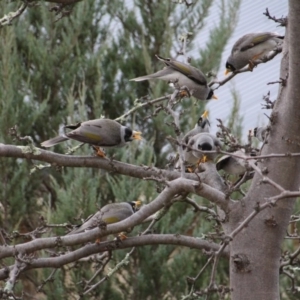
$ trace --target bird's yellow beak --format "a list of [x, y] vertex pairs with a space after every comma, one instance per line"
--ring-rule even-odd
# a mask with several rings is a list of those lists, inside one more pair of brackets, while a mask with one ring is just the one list
[[142, 140], [141, 134], [143, 134], [141, 132], [133, 131], [132, 138], [138, 140]]
[[136, 207], [140, 207], [142, 205], [142, 201], [140, 200], [136, 200], [135, 202], [134, 200]]
[[205, 111], [204, 111], [203, 115], [200, 117], [204, 118], [207, 118], [209, 113], [207, 110]]
[[218, 97], [215, 95], [214, 95], [211, 97], [215, 100], [218, 100]]
[[226, 76], [231, 72], [231, 70], [227, 68], [224, 73], [225, 77]]

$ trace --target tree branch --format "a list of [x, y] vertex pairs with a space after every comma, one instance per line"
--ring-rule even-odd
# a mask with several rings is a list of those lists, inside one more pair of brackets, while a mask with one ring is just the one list
[[[104, 242], [99, 244], [95, 243], [86, 245], [81, 248], [70, 253], [65, 254], [58, 257], [42, 258], [34, 259], [26, 265], [23, 271], [25, 270], [37, 268], [58, 268], [64, 265], [78, 260], [84, 257], [101, 252], [109, 250], [130, 248], [134, 246], [157, 245], [163, 244], [170, 245], [185, 246], [189, 248], [203, 250], [212, 251], [210, 250], [216, 251], [219, 249], [219, 245], [214, 243], [202, 240], [197, 238], [186, 236], [170, 234], [155, 234], [151, 235], [147, 235], [129, 238], [128, 238], [123, 241], [116, 241]], [[8, 268], [0, 269], [0, 281], [8, 277]], [[66, 239], [72, 237], [76, 239], [79, 235], [69, 236], [61, 239]], [[228, 258], [228, 251], [224, 253]], [[10, 271], [13, 267], [13, 266], [9, 267]], [[66, 242], [65, 245], [70, 244]], [[21, 246], [19, 245], [15, 247]]]
[[7, 25], [12, 25], [12, 21], [16, 18], [18, 17], [24, 12], [28, 5], [28, 4], [25, 0], [18, 9], [17, 11], [13, 12], [11, 12], [6, 15], [0, 19], [0, 28]]
[[[28, 146], [17, 146], [0, 144], [0, 157], [26, 158], [50, 163], [54, 166], [75, 167], [83, 167], [103, 169], [107, 171], [129, 176], [142, 179], [152, 177], [164, 178], [166, 180], [174, 180], [180, 178], [180, 173], [176, 171], [168, 171], [156, 168], [142, 167], [128, 164], [116, 161], [112, 161], [106, 158], [93, 157], [87, 156], [71, 156], [59, 154], [37, 148], [31, 148]], [[225, 198], [225, 194], [219, 191], [226, 191], [227, 188], [222, 179], [217, 172], [214, 164], [206, 163], [204, 172], [196, 174], [186, 174], [187, 180], [179, 192], [184, 192], [185, 190], [206, 198], [219, 206], [224, 210], [227, 208], [228, 202]], [[201, 188], [194, 188], [195, 184], [199, 181], [199, 177], [201, 181]]]

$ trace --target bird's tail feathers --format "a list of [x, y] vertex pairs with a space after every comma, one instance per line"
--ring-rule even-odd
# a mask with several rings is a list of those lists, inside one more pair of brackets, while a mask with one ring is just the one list
[[48, 148], [65, 141], [69, 139], [65, 136], [58, 136], [54, 138], [53, 138], [43, 142], [42, 144], [41, 142], [41, 146], [44, 147]]
[[160, 76], [155, 73], [153, 74], [147, 75], [131, 79], [130, 80], [130, 81], [134, 81], [138, 82], [148, 80], [154, 79]]

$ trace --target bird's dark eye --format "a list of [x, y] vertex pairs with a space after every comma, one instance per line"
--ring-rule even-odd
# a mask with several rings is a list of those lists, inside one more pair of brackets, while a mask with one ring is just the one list
[[226, 65], [226, 69], [228, 69], [232, 71], [233, 73], [236, 69], [234, 66], [227, 62]]
[[126, 127], [125, 130], [124, 140], [127, 142], [128, 141], [132, 141], [132, 135], [133, 133], [131, 129]]
[[208, 100], [212, 98], [214, 94], [214, 93], [212, 89], [211, 88], [206, 99]]
[[202, 117], [201, 116], [198, 120], [198, 125], [200, 126], [201, 125], [203, 121]]

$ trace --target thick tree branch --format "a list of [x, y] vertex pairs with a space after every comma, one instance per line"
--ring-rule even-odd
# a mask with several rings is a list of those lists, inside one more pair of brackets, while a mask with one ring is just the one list
[[[104, 169], [104, 170], [141, 179], [153, 177], [162, 178], [165, 180], [173, 180], [180, 177], [180, 173], [176, 171], [168, 171], [155, 168], [136, 166], [116, 161], [112, 161], [106, 158], [78, 156], [71, 156], [59, 154], [37, 148], [32, 148], [28, 146], [17, 146], [0, 144], [0, 157], [26, 158], [50, 163], [54, 166], [75, 167], [84, 167]], [[219, 191], [223, 191], [226, 192], [227, 188], [222, 179], [217, 172], [214, 165], [207, 163], [205, 172], [194, 174], [186, 174], [186, 178], [194, 181], [195, 182], [190, 181], [186, 186], [188, 192], [193, 192], [221, 206], [223, 210], [227, 207], [227, 200], [225, 200], [225, 194]], [[201, 188], [193, 188], [193, 185], [200, 179], [202, 183]], [[192, 184], [192, 186], [188, 188], [188, 184]], [[183, 188], [180, 192], [184, 192]]]
[[[183, 191], [193, 192], [198, 189], [205, 190], [204, 194], [206, 193], [211, 194], [213, 189], [209, 187], [207, 189], [200, 183], [186, 179], [180, 178], [169, 183], [169, 185], [159, 194], [155, 200], [144, 206], [137, 212], [130, 217], [120, 222], [108, 225], [104, 229], [103, 227], [95, 228], [89, 231], [79, 234], [69, 235], [62, 237], [53, 237], [36, 239], [27, 243], [11, 246], [4, 246], [0, 247], [0, 258], [12, 256], [16, 253], [30, 253], [39, 250], [49, 248], [53, 248], [57, 246], [71, 246], [92, 241], [98, 238], [112, 234], [118, 233], [142, 223], [146, 218], [152, 215], [169, 203], [173, 198], [176, 195]], [[222, 198], [213, 201], [219, 201], [226, 212], [228, 202], [222, 194]], [[216, 191], [215, 197], [217, 197], [220, 192]]]
[[[95, 243], [86, 245], [78, 250], [62, 255], [58, 257], [44, 258], [32, 259], [23, 270], [26, 270], [36, 268], [58, 268], [64, 265], [78, 260], [84, 257], [101, 252], [109, 250], [130, 248], [134, 246], [157, 245], [161, 244], [170, 245], [185, 246], [194, 249], [212, 251], [210, 250], [216, 251], [219, 249], [219, 245], [214, 243], [202, 240], [197, 238], [186, 236], [170, 234], [155, 234], [151, 235], [147, 235], [129, 238], [123, 241], [118, 241], [104, 242], [99, 244]], [[8, 275], [8, 267], [0, 270], [0, 281], [8, 277]], [[227, 257], [229, 252], [225, 252]], [[79, 235], [72, 235], [75, 237]], [[10, 267], [11, 270], [14, 267]]]

